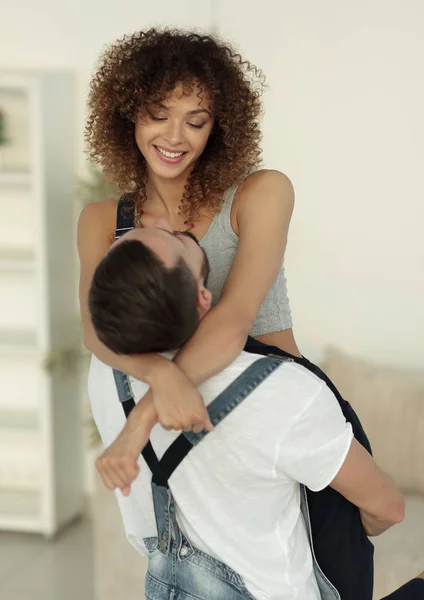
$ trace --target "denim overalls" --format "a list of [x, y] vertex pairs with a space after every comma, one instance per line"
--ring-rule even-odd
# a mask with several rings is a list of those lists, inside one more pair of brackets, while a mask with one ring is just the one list
[[[143, 539], [149, 553], [149, 562], [145, 585], [146, 600], [190, 600], [194, 598], [205, 600], [245, 600], [254, 598], [246, 589], [243, 579], [229, 567], [206, 554], [193, 546], [178, 526], [175, 515], [175, 503], [167, 481], [191, 449], [208, 434], [204, 431], [198, 434], [187, 432], [181, 434], [167, 450], [159, 462], [149, 441], [142, 454], [152, 473], [152, 490], [157, 531], [157, 537]], [[277, 357], [265, 357], [257, 360], [209, 405], [208, 410], [212, 423], [215, 427], [235, 408], [266, 378], [285, 361], [292, 359]], [[135, 405], [128, 376], [121, 372], [114, 370], [114, 377], [120, 401], [127, 417]], [[339, 593], [323, 574], [317, 563], [311, 546], [315, 574], [322, 600], [340, 600]], [[311, 529], [305, 488], [301, 485], [301, 509], [311, 544]]]

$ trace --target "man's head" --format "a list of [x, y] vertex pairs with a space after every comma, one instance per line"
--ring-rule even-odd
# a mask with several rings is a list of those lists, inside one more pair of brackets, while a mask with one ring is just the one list
[[193, 335], [199, 320], [210, 308], [211, 295], [205, 286], [209, 270], [207, 258], [194, 236], [186, 232], [174, 232], [165, 220], [159, 220], [151, 227], [137, 228], [127, 233], [114, 243], [95, 271], [89, 294], [89, 308], [93, 324], [98, 337], [112, 351], [119, 354], [136, 354], [144, 352], [159, 352], [177, 349]]

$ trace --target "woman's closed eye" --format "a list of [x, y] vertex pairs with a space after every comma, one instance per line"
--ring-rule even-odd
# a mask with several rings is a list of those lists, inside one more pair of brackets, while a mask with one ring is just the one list
[[[167, 116], [159, 116], [149, 113], [149, 117], [154, 121], [158, 122], [167, 120]], [[186, 124], [191, 127], [197, 129], [202, 129], [206, 124], [206, 122], [205, 122], [198, 124], [187, 122]]]
[[149, 113], [149, 117], [154, 121], [162, 121], [166, 120], [166, 117], [159, 117]]

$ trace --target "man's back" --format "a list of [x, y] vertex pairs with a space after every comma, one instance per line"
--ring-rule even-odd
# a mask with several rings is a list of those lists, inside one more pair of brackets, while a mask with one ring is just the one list
[[[176, 502], [178, 523], [193, 546], [226, 564], [242, 576], [250, 593], [256, 598], [270, 598], [281, 599], [297, 597], [314, 600], [319, 597], [312, 569], [311, 555], [299, 506], [299, 481], [316, 490], [326, 487], [337, 473], [344, 460], [352, 438], [351, 428], [346, 423], [335, 399], [324, 384], [305, 369], [293, 363], [284, 363], [254, 391], [185, 458], [170, 480], [170, 486]], [[125, 418], [115, 390], [112, 370], [93, 358], [90, 374], [89, 392], [94, 416], [105, 445], [110, 445], [124, 425]], [[118, 498], [128, 536], [139, 551], [146, 554], [142, 539], [157, 536], [150, 487], [151, 473], [140, 456], [140, 475], [133, 484], [129, 498], [123, 498], [118, 491]], [[200, 390], [207, 405], [253, 362], [258, 356], [243, 353], [229, 368], [203, 385]], [[177, 435], [156, 425], [150, 437], [159, 459]], [[137, 400], [148, 389], [140, 382], [132, 380], [133, 393]]]

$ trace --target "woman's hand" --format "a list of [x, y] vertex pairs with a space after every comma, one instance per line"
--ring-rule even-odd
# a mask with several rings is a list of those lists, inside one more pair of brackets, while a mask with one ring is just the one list
[[121, 432], [96, 461], [96, 467], [106, 487], [110, 490], [119, 488], [124, 496], [129, 496], [131, 483], [135, 480], [139, 472], [138, 460], [141, 452], [149, 440], [151, 431], [157, 420], [156, 412], [151, 401], [145, 395], [131, 412]]
[[116, 439], [102, 454], [96, 461], [96, 467], [106, 487], [110, 490], [119, 488], [124, 496], [129, 496], [131, 484], [139, 474], [138, 457], [149, 439], [151, 431], [156, 422], [160, 422], [164, 428], [176, 430], [191, 430], [197, 433], [204, 429], [211, 431], [213, 427], [201, 396], [194, 385], [178, 368], [174, 363], [168, 360], [169, 366], [158, 369], [150, 382], [151, 388], [132, 410], [121, 432]]
[[159, 373], [152, 379], [150, 391], [144, 396], [152, 399], [159, 423], [166, 429], [190, 431], [197, 433], [203, 430], [212, 431], [213, 427], [201, 395], [190, 380], [173, 362], [169, 361], [168, 369], [161, 368]]

